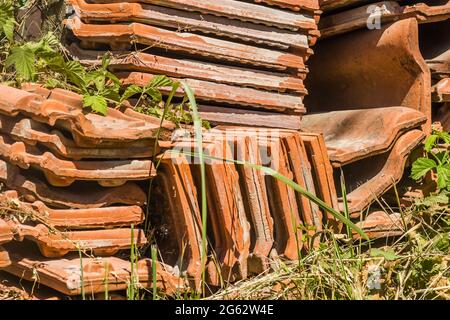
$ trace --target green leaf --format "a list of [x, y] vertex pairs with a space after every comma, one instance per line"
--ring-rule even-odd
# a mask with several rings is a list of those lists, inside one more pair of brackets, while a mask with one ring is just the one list
[[100, 114], [105, 115], [106, 115], [108, 110], [107, 103], [106, 99], [104, 97], [96, 95], [91, 95], [85, 94], [83, 97], [83, 107], [89, 107], [94, 111]]
[[414, 180], [418, 180], [424, 176], [431, 170], [437, 166], [436, 162], [434, 160], [422, 157], [418, 159], [413, 163], [411, 172], [411, 176]]
[[431, 134], [426, 140], [424, 144], [424, 149], [426, 152], [430, 152], [431, 150], [435, 145], [438, 138], [438, 135], [434, 134]]
[[172, 86], [173, 82], [171, 79], [164, 75], [158, 75], [154, 77], [153, 78], [150, 82], [146, 87], [146, 89], [150, 88], [154, 88], [167, 87]]
[[10, 19], [6, 19], [2, 24], [3, 32], [8, 40], [11, 42], [14, 40], [14, 30], [16, 23], [14, 18], [8, 18]]
[[15, 47], [11, 49], [11, 52], [5, 62], [5, 66], [8, 67], [14, 66], [19, 76], [23, 77], [26, 80], [32, 80], [34, 77], [36, 72], [35, 65], [35, 55], [33, 51], [29, 47], [25, 46]]
[[437, 169], [437, 185], [439, 189], [443, 189], [446, 188], [447, 184], [450, 179], [450, 169], [445, 167], [446, 166], [438, 166]]
[[448, 205], [449, 203], [449, 198], [446, 194], [442, 193], [438, 194], [429, 196], [425, 198], [425, 199], [421, 201], [421, 204], [426, 206], [429, 207], [440, 205]]
[[144, 89], [136, 85], [131, 85], [127, 87], [121, 97], [120, 102], [122, 102], [128, 99], [133, 96], [138, 94], [142, 94], [143, 90]]
[[377, 248], [372, 248], [370, 251], [370, 255], [373, 257], [383, 257], [387, 260], [389, 261], [393, 261], [399, 258], [396, 254], [392, 248], [386, 249], [388, 250], [384, 250]]

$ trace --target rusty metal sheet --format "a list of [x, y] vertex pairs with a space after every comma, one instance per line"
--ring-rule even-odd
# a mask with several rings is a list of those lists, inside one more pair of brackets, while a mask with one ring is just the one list
[[[342, 12], [322, 18], [319, 25], [321, 35], [321, 39], [349, 32], [354, 30], [366, 28], [371, 19], [376, 19], [381, 23], [385, 23], [395, 21], [400, 19], [415, 18], [421, 23], [429, 23], [446, 20], [450, 17], [450, 1], [442, 5], [436, 5], [430, 6], [426, 4], [422, 3], [412, 5], [402, 6], [394, 1], [382, 1]], [[377, 10], [372, 12], [371, 6], [376, 6]]]
[[[232, 0], [221, 0], [219, 4], [216, 0], [191, 0], [187, 2], [184, 0], [132, 0], [128, 2], [143, 2], [183, 10], [225, 17], [238, 20], [251, 22], [296, 31], [300, 29], [314, 30], [316, 27], [314, 18], [309, 13], [299, 13], [284, 11], [255, 4]], [[122, 2], [122, 0], [94, 0], [93, 3], [111, 3]]]
[[[29, 250], [25, 250], [20, 243], [10, 244], [6, 248], [10, 254], [12, 264], [5, 269], [5, 271], [21, 278], [34, 282], [38, 274], [37, 281], [41, 284], [68, 295], [80, 295], [83, 290], [87, 295], [95, 293], [104, 292], [106, 289], [111, 292], [126, 289], [131, 281], [132, 271], [130, 261], [114, 257], [93, 258], [85, 257], [80, 261], [78, 254], [64, 259], [51, 259], [43, 258]], [[183, 280], [173, 274], [173, 270], [168, 266], [158, 262], [157, 267], [157, 277], [156, 281], [157, 287], [168, 295], [172, 295], [183, 290], [185, 286]], [[134, 271], [134, 275], [138, 280], [141, 287], [148, 288], [153, 288], [152, 269], [152, 261], [147, 259], [137, 261]]]
[[194, 283], [194, 287], [200, 289], [201, 273], [201, 254], [202, 242], [201, 231], [202, 227], [200, 210], [198, 202], [196, 188], [188, 160], [182, 155], [174, 155], [169, 152], [166, 152], [158, 157], [158, 162], [161, 161], [158, 170], [158, 175], [155, 179], [150, 200], [152, 211], [152, 225], [156, 230], [155, 237], [164, 262], [172, 266], [177, 266], [181, 272], [185, 272], [189, 279]]
[[257, 47], [184, 32], [176, 32], [138, 23], [125, 24], [111, 24], [107, 25], [85, 24], [81, 22], [79, 18], [75, 18], [66, 20], [65, 24], [74, 34], [79, 39], [86, 44], [104, 44], [112, 46], [112, 49], [124, 47], [130, 47], [132, 43], [137, 43], [170, 50], [174, 52], [180, 52], [217, 59], [220, 61], [226, 60], [227, 61], [279, 69], [284, 70], [287, 68], [300, 69], [304, 69], [304, 59], [302, 56], [279, 51], [261, 48]]
[[324, 135], [329, 157], [334, 167], [339, 167], [367, 157], [382, 153], [389, 149], [398, 138], [402, 134], [411, 129], [419, 127], [427, 121], [426, 116], [422, 113], [413, 109], [404, 107], [388, 107], [384, 108], [380, 108], [336, 111], [303, 116], [302, 123], [302, 129], [312, 132], [321, 133]]
[[450, 78], [445, 78], [443, 79], [433, 86], [432, 91], [432, 96], [433, 102], [450, 102]]
[[60, 131], [50, 127], [42, 123], [33, 120], [29, 118], [15, 117], [14, 118], [0, 115], [0, 132], [6, 133], [14, 139], [32, 145], [38, 144], [46, 147], [54, 154], [59, 157], [68, 158], [77, 160], [89, 158], [90, 159], [97, 158], [106, 159], [110, 158], [119, 159], [123, 159], [130, 158], [130, 154], [134, 158], [149, 158], [155, 153], [160, 153], [158, 145], [155, 152], [153, 146], [143, 147], [117, 148], [86, 148], [77, 146], [73, 140], [67, 137]]
[[[355, 224], [364, 231], [367, 236], [371, 239], [394, 237], [403, 235], [405, 231], [401, 214], [397, 213], [389, 214], [383, 211], [377, 211], [369, 214], [364, 221]], [[353, 239], [357, 240], [361, 239], [361, 236], [355, 232], [353, 232]]]
[[68, 186], [77, 180], [92, 180], [96, 181], [101, 185], [107, 187], [124, 185], [128, 180], [146, 180], [156, 175], [156, 169], [150, 160], [139, 160], [89, 161], [76, 161], [62, 160], [57, 158], [50, 152], [44, 152], [34, 146], [27, 145], [22, 142], [15, 142], [9, 137], [0, 133], [0, 155], [9, 162], [24, 169], [32, 168], [36, 168], [43, 171], [49, 183], [54, 186]]
[[[28, 203], [21, 200], [17, 191], [10, 190], [0, 193], [0, 202], [8, 204], [14, 208], [16, 207], [26, 211], [30, 211], [47, 225], [57, 228], [82, 229], [121, 227], [129, 226], [133, 224], [137, 225], [143, 222], [144, 214], [140, 206], [118, 206], [101, 208], [81, 209], [52, 209], [47, 206], [41, 201], [36, 201], [32, 203]], [[0, 239], [2, 234], [0, 230]]]
[[291, 48], [308, 51], [308, 39], [306, 35], [291, 31], [281, 30], [277, 28], [258, 25], [257, 27], [252, 23], [237, 21], [221, 17], [206, 15], [200, 13], [183, 11], [164, 7], [135, 3], [122, 2], [105, 4], [89, 4], [82, 0], [69, 0], [79, 18], [83, 21], [89, 23], [102, 22], [106, 21], [110, 23], [121, 22], [138, 22], [151, 25], [172, 28], [176, 26], [180, 29], [189, 30], [193, 32], [199, 32], [253, 43], [257, 45], [267, 45], [285, 50]]
[[125, 146], [151, 146], [154, 142], [159, 126], [153, 123], [149, 123], [142, 120], [134, 118], [114, 109], [109, 108], [107, 117], [93, 113], [84, 113], [81, 107], [72, 106], [53, 99], [46, 99], [42, 96], [6, 86], [0, 86], [0, 96], [4, 97], [0, 103], [0, 113], [10, 116], [16, 116], [20, 113], [24, 115], [30, 116], [35, 120], [53, 126], [67, 130], [73, 135], [73, 138], [78, 146], [89, 147], [100, 145], [108, 147], [120, 145]]
[[412, 150], [417, 147], [420, 143], [425, 138], [425, 134], [420, 130], [411, 130], [398, 138], [391, 150], [383, 154], [373, 157], [367, 158], [343, 167], [342, 168], [346, 182], [347, 196], [349, 211], [352, 217], [358, 217], [361, 212], [402, 178], [406, 161]]
[[[305, 92], [305, 88], [301, 77], [293, 77], [283, 73], [271, 72], [246, 69], [223, 65], [184, 59], [167, 58], [163, 56], [140, 52], [115, 52], [117, 58], [111, 59], [109, 66], [112, 71], [131, 71], [144, 72], [152, 74], [164, 74], [171, 77], [180, 78], [188, 78], [238, 86], [254, 88], [280, 92]], [[73, 43], [69, 48], [70, 52], [75, 56], [80, 59], [82, 63], [90, 65], [96, 65], [101, 64], [101, 58], [105, 52], [103, 51], [85, 50], [80, 48], [77, 44]], [[305, 76], [307, 70], [305, 70], [303, 76]]]
[[120, 250], [129, 249], [133, 242], [136, 247], [141, 247], [147, 243], [143, 230], [122, 228], [116, 229], [57, 232], [40, 223], [35, 227], [11, 222], [10, 220], [11, 229], [16, 239], [20, 241], [24, 239], [28, 239], [36, 242], [42, 255], [48, 258], [57, 258], [62, 257], [71, 252], [77, 252], [80, 250], [90, 252], [97, 256], [110, 256], [115, 254]]
[[[234, 104], [272, 111], [303, 114], [306, 110], [303, 104], [301, 95], [281, 94], [253, 89], [214, 83], [200, 80], [188, 79], [183, 79], [195, 93], [198, 100], [205, 101]], [[154, 75], [146, 73], [134, 72], [128, 73], [117, 73], [123, 84], [135, 84], [141, 86], [145, 86], [153, 79]], [[180, 88], [175, 94], [179, 96], [184, 95], [184, 91]], [[162, 88], [162, 91], [171, 90]], [[302, 95], [307, 94], [305, 91]]]
[[143, 205], [147, 198], [145, 192], [138, 186], [132, 182], [128, 182], [124, 185], [118, 187], [108, 188], [102, 188], [97, 183], [83, 182], [75, 182], [70, 189], [49, 186], [39, 176], [30, 173], [25, 176], [23, 170], [0, 159], [0, 180], [9, 188], [17, 191], [24, 196], [27, 201], [32, 202], [39, 200], [50, 206], [58, 208], [77, 208], [81, 209], [96, 208], [117, 204], [128, 205]]
[[[309, 60], [310, 72], [306, 80], [310, 95], [304, 100], [310, 111], [319, 112], [352, 109], [398, 106], [406, 106], [422, 112], [431, 119], [430, 72], [423, 58], [419, 48], [418, 24], [416, 19], [404, 19], [369, 32], [362, 30], [323, 41], [316, 48], [316, 54]], [[431, 123], [427, 123], [428, 130]]]

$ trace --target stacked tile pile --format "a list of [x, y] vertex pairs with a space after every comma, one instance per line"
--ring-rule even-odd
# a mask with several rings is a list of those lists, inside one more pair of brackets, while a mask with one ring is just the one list
[[200, 1], [168, 0], [143, 0], [139, 1], [99, 0], [86, 2], [82, 0], [69, 0], [74, 13], [65, 23], [69, 33], [70, 50], [73, 56], [87, 63], [93, 63], [108, 50], [121, 57], [112, 61], [111, 67], [126, 84], [146, 85], [155, 74], [164, 74], [177, 79], [184, 79], [195, 92], [203, 119], [218, 124], [240, 124], [299, 129], [301, 116], [306, 111], [302, 99], [307, 93], [303, 83], [308, 70], [305, 64], [312, 52], [310, 48], [319, 36], [317, 24], [320, 13], [317, 0], [287, 1], [268, 1], [204, 0]]
[[[416, 155], [408, 145], [417, 145], [424, 137], [420, 130], [429, 133], [432, 119], [441, 120], [445, 130], [449, 130], [448, 123], [450, 111], [445, 101], [448, 97], [448, 76], [450, 5], [450, 1], [426, 1], [422, 3], [415, 1], [343, 1], [323, 0], [320, 5], [323, 12], [319, 26], [322, 36], [315, 47], [315, 54], [310, 61], [310, 73], [306, 81], [310, 94], [305, 100], [310, 113], [302, 119], [302, 129], [324, 134], [330, 157], [337, 174], [343, 169], [350, 201], [355, 201], [357, 210], [364, 209], [368, 199], [380, 199], [394, 182], [398, 182]], [[376, 184], [365, 193], [358, 193], [359, 185], [370, 178]], [[359, 149], [359, 153], [349, 152], [345, 158], [338, 157], [344, 148]], [[393, 171], [387, 175], [382, 173], [389, 165]], [[390, 166], [388, 159], [396, 159]], [[342, 191], [338, 190], [338, 196], [342, 195]]]
[[[358, 1], [321, 0], [321, 8], [324, 12], [320, 24], [321, 39], [329, 39], [329, 49], [333, 46], [346, 45], [351, 38], [361, 43], [363, 37], [368, 40], [370, 32], [380, 28], [385, 30], [394, 28], [385, 27], [396, 21], [404, 19], [412, 19], [418, 22], [418, 48], [416, 43], [417, 31], [411, 30], [412, 40], [411, 44], [415, 47], [411, 53], [418, 64], [421, 55], [426, 63], [426, 67], [431, 73], [431, 84], [424, 83], [425, 86], [432, 85], [432, 97], [433, 107], [432, 111], [433, 119], [441, 122], [445, 130], [450, 131], [449, 87], [450, 59], [450, 1], [446, 0], [414, 1], [366, 1], [362, 2]], [[431, 110], [427, 105], [426, 112]], [[423, 113], [426, 108], [422, 107]], [[365, 42], [370, 50], [370, 46]], [[399, 75], [398, 79], [402, 79]]]
[[[124, 249], [129, 252], [131, 245], [139, 248], [148, 243], [143, 231], [139, 227], [145, 218], [141, 206], [146, 202], [146, 192], [135, 182], [155, 177], [156, 171], [149, 158], [157, 151], [154, 147], [160, 120], [138, 114], [131, 110], [120, 111], [109, 108], [107, 117], [82, 111], [82, 97], [67, 91], [56, 89], [52, 91], [30, 85], [23, 90], [0, 86], [0, 181], [9, 190], [0, 193], [0, 200], [8, 210], [2, 213], [0, 224], [0, 243], [9, 242], [0, 249], [0, 265], [6, 272], [31, 281], [37, 271], [41, 283], [66, 294], [80, 294], [83, 281], [85, 289], [95, 293], [104, 291], [106, 278], [111, 291], [125, 289], [130, 281], [131, 273], [129, 259], [119, 258]], [[152, 262], [147, 259], [136, 262], [136, 272], [142, 286], [151, 286]], [[176, 289], [177, 283], [169, 268], [161, 264], [159, 268], [159, 285], [169, 291]], [[79, 251], [88, 256], [83, 259], [83, 280], [80, 275]], [[172, 129], [171, 124], [165, 123], [166, 130]]]

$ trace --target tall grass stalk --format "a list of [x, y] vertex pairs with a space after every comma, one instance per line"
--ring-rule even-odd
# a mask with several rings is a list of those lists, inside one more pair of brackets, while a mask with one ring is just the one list
[[201, 204], [202, 226], [202, 248], [201, 257], [202, 273], [201, 277], [202, 285], [201, 284], [203, 296], [205, 294], [205, 281], [206, 269], [207, 247], [207, 209], [206, 186], [206, 179], [204, 155], [203, 151], [202, 130], [202, 121], [200, 116], [198, 110], [194, 93], [190, 87], [186, 83], [182, 82], [183, 87], [186, 94], [189, 100], [192, 111], [192, 116], [194, 124], [195, 136], [199, 161], [200, 161], [201, 181]]

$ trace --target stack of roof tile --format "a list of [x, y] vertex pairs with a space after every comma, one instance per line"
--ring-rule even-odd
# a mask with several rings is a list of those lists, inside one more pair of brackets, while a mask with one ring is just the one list
[[[367, 210], [370, 204], [376, 201], [401, 179], [413, 156], [413, 151], [429, 131], [432, 117], [438, 110], [432, 111], [432, 101], [441, 103], [439, 111], [442, 117], [448, 119], [450, 111], [445, 103], [447, 86], [448, 66], [446, 56], [450, 46], [449, 29], [450, 1], [427, 1], [419, 4], [415, 1], [356, 1], [324, 0], [320, 2], [323, 13], [319, 26], [322, 36], [315, 48], [315, 54], [310, 61], [310, 73], [305, 81], [310, 93], [305, 100], [310, 113], [302, 118], [302, 130], [323, 133], [335, 174], [336, 185], [341, 186], [340, 177], [342, 170], [348, 195], [350, 213], [355, 217]], [[338, 195], [342, 196], [344, 190], [338, 187]]]
[[[203, 136], [203, 148], [206, 159], [209, 258], [207, 262], [207, 282], [212, 285], [218, 285], [223, 281], [234, 281], [247, 278], [251, 274], [257, 274], [268, 270], [272, 258], [277, 256], [293, 260], [297, 259], [300, 252], [318, 244], [317, 232], [329, 227], [339, 232], [341, 225], [333, 216], [321, 211], [317, 205], [279, 180], [238, 162], [227, 161], [222, 159], [243, 161], [267, 166], [292, 179], [306, 190], [322, 199], [331, 207], [338, 209], [332, 169], [327, 155], [323, 138], [320, 134], [301, 133], [297, 131], [244, 127], [218, 126]], [[195, 154], [198, 146], [193, 139], [183, 138], [174, 142], [171, 150], [160, 156], [161, 166], [155, 181], [153, 209], [152, 214], [152, 223], [157, 231], [155, 235], [164, 261], [186, 275], [198, 286], [201, 273], [201, 240], [202, 228], [199, 204], [201, 193], [199, 161]], [[161, 205], [161, 198], [168, 202]]]
[[[67, 91], [56, 89], [52, 91], [29, 85], [23, 90], [0, 86], [0, 181], [11, 191], [0, 192], [0, 200], [6, 207], [19, 210], [25, 218], [6, 212], [0, 222], [0, 243], [14, 240], [0, 249], [0, 265], [9, 273], [32, 280], [36, 271], [41, 283], [66, 294], [79, 294], [84, 288], [97, 293], [105, 289], [105, 276], [109, 282], [109, 291], [126, 288], [132, 276], [129, 261], [114, 255], [132, 246], [141, 247], [148, 243], [143, 231], [139, 226], [145, 218], [141, 207], [146, 201], [146, 194], [135, 181], [148, 180], [155, 176], [156, 170], [149, 159], [155, 151], [156, 133], [159, 127], [159, 120], [130, 111], [121, 112], [110, 108], [106, 116], [83, 112], [80, 96]], [[160, 287], [172, 292], [179, 286], [169, 267], [162, 264], [157, 266]], [[141, 285], [151, 286], [151, 261], [145, 259], [137, 262], [136, 271]], [[83, 260], [83, 277], [81, 273], [78, 254], [80, 250], [89, 256]], [[165, 122], [165, 126], [169, 131], [172, 125]]]
[[[315, 60], [322, 64], [327, 64], [324, 51], [333, 51], [333, 61], [339, 60], [342, 67], [352, 63], [354, 69], [367, 74], [376, 66], [380, 70], [390, 70], [390, 79], [367, 75], [368, 82], [373, 86], [365, 88], [374, 92], [381, 92], [382, 88], [381, 81], [385, 82], [385, 87], [392, 87], [394, 81], [405, 78], [391, 66], [387, 54], [394, 56], [394, 51], [388, 47], [388, 37], [393, 37], [387, 32], [395, 32], [401, 22], [394, 22], [400, 20], [413, 20], [412, 24], [418, 23], [419, 27], [411, 26], [411, 30], [399, 39], [399, 44], [403, 42], [410, 47], [409, 70], [412, 75], [408, 81], [404, 81], [404, 88], [390, 91], [396, 93], [398, 97], [384, 98], [386, 102], [396, 100], [404, 105], [415, 107], [423, 112], [427, 111], [431, 120], [431, 109], [433, 113], [433, 119], [441, 122], [445, 130], [450, 130], [450, 110], [448, 104], [448, 83], [450, 59], [450, 38], [448, 30], [450, 30], [450, 1], [412, 1], [363, 1], [321, 0], [321, 8], [324, 12], [319, 25], [321, 34], [322, 44], [317, 50], [319, 57]], [[423, 102], [409, 100], [412, 95], [419, 95], [418, 90], [423, 90], [421, 95], [430, 101], [428, 86], [432, 86], [432, 94], [433, 110]], [[354, 62], [355, 54], [344, 57], [356, 44], [360, 50], [356, 50], [360, 56], [365, 58], [365, 64], [358, 68]], [[348, 94], [348, 89], [356, 78], [348, 79], [354, 75], [350, 72], [345, 80], [345, 87], [343, 95]], [[418, 73], [422, 73], [428, 79], [431, 72], [431, 83], [425, 78], [420, 79]], [[423, 85], [423, 89], [418, 88], [419, 84], [412, 85], [414, 78]], [[350, 101], [360, 99], [360, 95], [356, 94]], [[384, 66], [375, 57], [386, 60]], [[343, 71], [339, 66], [333, 76]], [[369, 50], [375, 49], [380, 52], [370, 54]], [[386, 44], [372, 42], [380, 39]], [[319, 73], [316, 65], [310, 67]], [[383, 94], [378, 96], [385, 96], [387, 90], [383, 90]], [[330, 85], [328, 81], [319, 85]], [[365, 94], [368, 99], [372, 94]], [[333, 101], [333, 94], [328, 98]], [[347, 44], [353, 41], [353, 46]], [[367, 60], [366, 56], [373, 57]], [[378, 100], [372, 100], [375, 104]]]
[[305, 111], [302, 99], [307, 93], [303, 83], [308, 70], [305, 64], [312, 52], [311, 48], [319, 35], [317, 24], [320, 13], [317, 0], [285, 1], [261, 1], [213, 0], [191, 1], [171, 0], [167, 1], [147, 0], [98, 0], [86, 2], [82, 0], [69, 0], [75, 13], [64, 23], [74, 37], [69, 41], [71, 54], [86, 63], [95, 63], [99, 56], [111, 49], [120, 56], [111, 62], [111, 67], [126, 84], [146, 85], [154, 75], [164, 74], [177, 79], [184, 79], [195, 92], [200, 104], [202, 118], [214, 123], [258, 125], [269, 127], [299, 128], [301, 116]]

